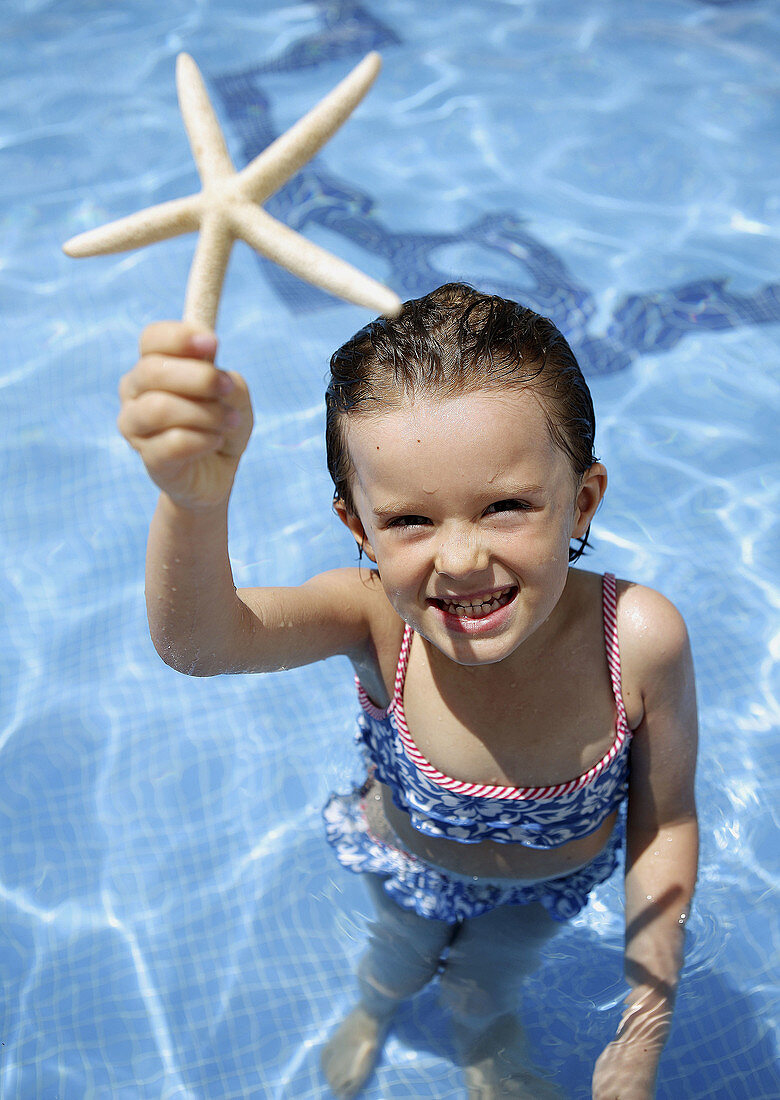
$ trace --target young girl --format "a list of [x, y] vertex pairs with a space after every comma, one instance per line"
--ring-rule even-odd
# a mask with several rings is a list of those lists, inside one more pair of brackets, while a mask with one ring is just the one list
[[157, 650], [172, 667], [193, 675], [277, 670], [343, 653], [357, 673], [367, 777], [361, 790], [331, 799], [325, 811], [327, 834], [342, 864], [364, 875], [378, 914], [359, 971], [360, 1000], [325, 1048], [322, 1063], [334, 1094], [353, 1097], [369, 1076], [396, 1007], [439, 972], [471, 1097], [553, 1095], [526, 1063], [517, 1015], [520, 985], [546, 939], [587, 904], [589, 892], [613, 872], [626, 834], [626, 978], [631, 987], [617, 1035], [597, 1060], [591, 1089], [598, 1100], [652, 1098], [659, 1057], [668, 1033], [698, 861], [694, 785], [697, 708], [686, 628], [676, 610], [654, 590], [570, 567], [587, 543], [590, 524], [606, 489], [606, 470], [593, 454], [594, 420], [590, 394], [572, 353], [553, 323], [515, 304], [454, 283], [403, 307], [400, 317], [369, 324], [333, 356], [327, 398], [327, 461], [336, 486], [335, 510], [372, 566], [332, 570], [296, 587], [235, 590], [228, 555], [226, 505], [253, 422], [248, 390], [240, 375], [215, 368], [215, 336], [179, 322], [151, 325], [142, 336], [140, 362], [122, 379], [120, 427], [161, 490], [148, 549], [147, 598], [151, 633]]

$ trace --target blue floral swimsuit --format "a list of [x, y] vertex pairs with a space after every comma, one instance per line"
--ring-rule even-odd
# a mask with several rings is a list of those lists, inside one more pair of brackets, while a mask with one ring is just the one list
[[554, 918], [563, 921], [575, 915], [586, 905], [590, 891], [614, 872], [623, 836], [623, 814], [602, 851], [587, 865], [571, 873], [530, 884], [460, 875], [437, 867], [372, 833], [366, 816], [365, 797], [376, 779], [390, 787], [394, 803], [408, 814], [414, 827], [421, 833], [469, 844], [489, 840], [539, 849], [551, 849], [594, 832], [627, 798], [630, 733], [622, 698], [616, 620], [615, 576], [603, 575], [603, 609], [605, 648], [616, 706], [615, 738], [606, 755], [581, 776], [553, 786], [520, 788], [469, 783], [451, 778], [434, 767], [421, 753], [410, 734], [403, 709], [403, 691], [413, 631], [406, 626], [397, 669], [393, 699], [386, 710], [375, 707], [358, 680], [357, 685], [361, 708], [356, 736], [368, 763], [367, 783], [346, 795], [332, 795], [324, 810], [327, 836], [341, 864], [356, 872], [371, 872], [384, 877], [384, 889], [399, 905], [422, 916], [452, 923], [482, 914], [500, 905], [541, 902]]

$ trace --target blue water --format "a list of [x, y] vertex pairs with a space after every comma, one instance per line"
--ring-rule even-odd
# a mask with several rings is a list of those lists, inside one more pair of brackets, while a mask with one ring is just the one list
[[[702, 870], [675, 1027], [663, 1060], [658, 1095], [666, 1100], [761, 1100], [780, 1095], [776, 1053], [777, 949], [777, 437], [780, 313], [776, 134], [780, 13], [771, 0], [559, 0], [346, 2], [5, 0], [0, 18], [0, 205], [2, 652], [0, 759], [0, 1094], [8, 1100], [318, 1098], [327, 1094], [317, 1063], [323, 1039], [350, 1003], [368, 906], [359, 880], [340, 869], [326, 847], [318, 814], [328, 792], [356, 776], [351, 731], [355, 700], [344, 662], [267, 677], [184, 679], [160, 663], [147, 637], [142, 557], [155, 491], [115, 429], [117, 379], [133, 362], [138, 331], [147, 321], [179, 314], [194, 241], [185, 237], [136, 253], [74, 263], [58, 250], [71, 234], [198, 187], [173, 92], [174, 55], [184, 48], [201, 64], [236, 162], [243, 163], [326, 93], [371, 47], [382, 51], [386, 69], [369, 98], [309, 167], [268, 204], [270, 211], [409, 297], [456, 276], [520, 299], [555, 318], [580, 353], [600, 415], [598, 448], [612, 475], [588, 564], [659, 587], [682, 608], [694, 639], [701, 709]], [[231, 503], [231, 548], [237, 584], [291, 583], [355, 557], [332, 515], [323, 444], [323, 379], [329, 352], [369, 318], [305, 286], [236, 247], [219, 322], [222, 364], [246, 373], [258, 421]], [[620, 1017], [622, 892], [616, 876], [549, 948], [522, 1006], [539, 1062], [573, 1100], [587, 1097], [590, 1068]], [[404, 1009], [366, 1097], [454, 1099], [466, 1095], [432, 989]]]

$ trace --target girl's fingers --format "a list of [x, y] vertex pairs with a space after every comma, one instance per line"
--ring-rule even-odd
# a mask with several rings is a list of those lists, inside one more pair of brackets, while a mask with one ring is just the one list
[[219, 370], [210, 363], [195, 360], [151, 355], [143, 358], [120, 380], [119, 394], [122, 401], [133, 400], [148, 391], [163, 391], [201, 400], [216, 399], [226, 396], [235, 388], [235, 383], [226, 372]]
[[201, 359], [214, 360], [217, 348], [217, 339], [212, 331], [202, 326], [187, 322], [170, 321], [152, 323], [143, 330], [139, 343], [141, 356], [158, 354]]
[[217, 345], [213, 332], [178, 322], [163, 322], [147, 327], [141, 338], [141, 359], [119, 382], [121, 406], [117, 424], [128, 443], [139, 453], [157, 486], [177, 498], [198, 501], [221, 499], [228, 493], [235, 469], [252, 433], [253, 417], [247, 382], [238, 373], [219, 370], [213, 363]]
[[224, 436], [218, 433], [209, 432], [180, 427], [175, 427], [144, 443], [144, 460], [149, 470], [162, 472], [166, 468], [170, 469], [180, 463], [187, 463], [195, 459], [220, 451], [224, 443]]
[[143, 440], [165, 433], [174, 428], [188, 429], [222, 434], [236, 427], [240, 420], [240, 412], [218, 401], [197, 401], [175, 394], [158, 391], [148, 391], [133, 400], [124, 403], [118, 419], [119, 429], [131, 442], [136, 439]]
[[155, 355], [142, 358], [132, 370], [122, 377], [119, 386], [119, 396], [123, 403], [132, 402], [147, 394], [156, 392], [184, 397], [197, 401], [218, 401], [242, 411], [251, 411], [251, 403], [247, 385], [242, 376], [235, 372], [222, 371], [208, 363], [185, 359], [167, 358]]

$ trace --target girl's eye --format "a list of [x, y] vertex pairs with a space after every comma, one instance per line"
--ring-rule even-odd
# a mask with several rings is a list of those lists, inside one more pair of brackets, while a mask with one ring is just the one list
[[509, 499], [496, 502], [490, 505], [486, 511], [487, 514], [494, 514], [502, 512], [519, 511], [527, 511], [530, 507], [528, 503], [524, 501], [516, 499]]
[[431, 521], [424, 516], [408, 515], [392, 519], [387, 525], [388, 528], [399, 528], [406, 529], [421, 526], [428, 525]]

